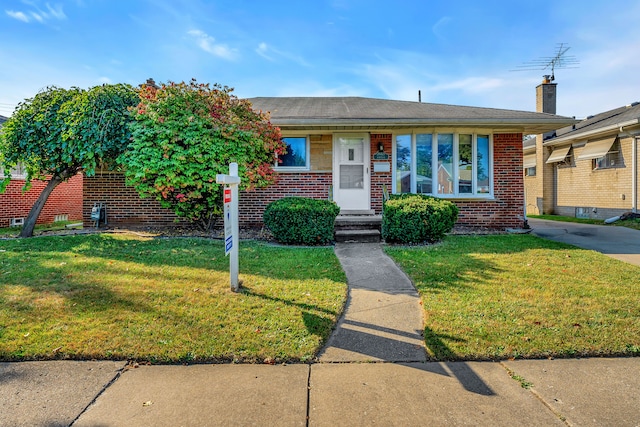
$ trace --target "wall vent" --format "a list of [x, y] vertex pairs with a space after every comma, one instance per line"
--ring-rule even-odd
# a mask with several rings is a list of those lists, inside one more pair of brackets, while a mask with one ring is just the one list
[[24, 225], [24, 222], [25, 218], [11, 218], [10, 221], [10, 227], [20, 227]]
[[585, 219], [589, 219], [590, 217], [590, 213], [593, 209], [586, 207], [576, 207], [575, 210], [575, 216], [576, 218]]
[[54, 220], [54, 222], [58, 222], [67, 221], [69, 220], [68, 215], [69, 214], [61, 214], [59, 215], [55, 215]]

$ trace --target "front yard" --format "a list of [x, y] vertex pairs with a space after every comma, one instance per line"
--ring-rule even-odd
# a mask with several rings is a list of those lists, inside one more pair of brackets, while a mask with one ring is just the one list
[[[77, 359], [127, 359], [160, 363], [212, 362], [283, 362], [310, 361], [326, 340], [343, 309], [346, 297], [346, 279], [332, 247], [307, 248], [274, 246], [266, 243], [242, 241], [240, 247], [240, 273], [244, 288], [238, 295], [229, 291], [228, 263], [222, 241], [196, 238], [150, 238], [132, 234], [95, 234], [0, 240], [0, 360]], [[385, 251], [407, 272], [419, 290], [425, 312], [425, 338], [427, 349], [433, 360], [476, 360], [517, 358], [640, 355], [640, 268], [585, 250], [527, 235], [493, 235], [485, 236], [447, 236], [442, 243], [428, 246], [388, 246]]]
[[527, 235], [496, 235], [492, 236], [448, 236], [441, 244], [419, 247], [389, 247], [385, 250], [410, 276], [419, 290], [425, 312], [425, 340], [429, 355], [438, 360], [464, 359], [469, 360], [520, 358], [640, 355], [640, 267], [624, 263], [597, 253]]
[[227, 259], [222, 241], [189, 238], [153, 239], [132, 235], [94, 235], [51, 237], [0, 241], [0, 360], [69, 359], [131, 359], [155, 362], [302, 361], [311, 359], [329, 335], [342, 310], [346, 296], [346, 278], [331, 248], [282, 248], [256, 242], [242, 242], [240, 246], [240, 277], [244, 282], [244, 291], [236, 295], [230, 291]]

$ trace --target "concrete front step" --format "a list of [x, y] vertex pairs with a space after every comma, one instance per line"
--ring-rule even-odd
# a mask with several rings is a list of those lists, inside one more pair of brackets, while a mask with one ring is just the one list
[[339, 243], [343, 243], [347, 242], [354, 243], [375, 243], [380, 242], [381, 236], [380, 231], [376, 229], [360, 229], [358, 230], [339, 230], [335, 231], [335, 241]]
[[342, 211], [335, 221], [335, 238], [336, 242], [356, 242], [361, 243], [380, 242], [382, 215], [373, 215], [372, 212], [349, 211], [349, 215]]
[[341, 215], [336, 218], [335, 223], [335, 230], [346, 230], [369, 229], [375, 229], [380, 230], [381, 226], [382, 218], [380, 215], [361, 215], [345, 216]]

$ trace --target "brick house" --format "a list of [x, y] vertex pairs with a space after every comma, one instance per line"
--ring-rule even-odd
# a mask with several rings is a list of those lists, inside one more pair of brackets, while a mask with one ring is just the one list
[[[459, 223], [468, 226], [507, 227], [522, 227], [524, 218], [523, 207], [522, 143], [523, 134], [544, 132], [573, 123], [573, 119], [550, 114], [508, 110], [353, 97], [263, 97], [250, 99], [255, 109], [269, 112], [272, 123], [280, 127], [289, 152], [276, 167], [279, 182], [267, 188], [242, 193], [240, 197], [240, 219], [243, 226], [261, 224], [264, 207], [270, 202], [285, 196], [301, 196], [334, 200], [344, 212], [380, 214], [382, 209], [383, 192], [431, 194], [454, 201], [460, 209]], [[169, 225], [176, 219], [170, 212], [160, 209], [155, 201], [138, 199], [134, 190], [124, 186], [123, 175], [113, 172], [105, 172], [84, 180], [84, 217], [87, 223], [91, 207], [96, 202], [108, 202], [109, 224]]]
[[[585, 218], [604, 219], [632, 211], [637, 213], [640, 178], [638, 173], [640, 128], [640, 103], [635, 103], [594, 115], [574, 124], [524, 142], [523, 149], [523, 163], [527, 214], [553, 214]], [[538, 105], [551, 111], [555, 111], [555, 84], [544, 80], [537, 90], [553, 105]]]
[[[22, 189], [25, 183], [25, 174], [19, 167], [12, 172], [12, 179], [4, 193], [0, 195], [0, 228], [20, 225], [26, 217], [34, 203], [47, 184], [43, 181], [32, 181], [32, 185], [29, 191], [23, 193]], [[51, 194], [37, 220], [37, 224], [44, 224], [62, 220], [82, 220], [82, 196], [83, 178], [80, 174], [75, 176], [68, 181], [59, 185]], [[8, 119], [0, 116], [0, 126]], [[0, 167], [0, 180], [5, 177]]]

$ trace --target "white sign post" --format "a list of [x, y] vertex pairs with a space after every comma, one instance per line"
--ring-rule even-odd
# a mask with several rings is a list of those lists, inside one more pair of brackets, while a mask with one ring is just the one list
[[231, 290], [238, 293], [240, 286], [238, 276], [239, 272], [238, 249], [239, 242], [238, 205], [239, 192], [238, 187], [240, 180], [238, 173], [238, 167], [237, 163], [230, 163], [229, 168], [229, 175], [219, 174], [216, 177], [216, 183], [225, 185], [224, 192], [224, 218], [225, 240], [225, 255], [230, 255], [230, 274]]

